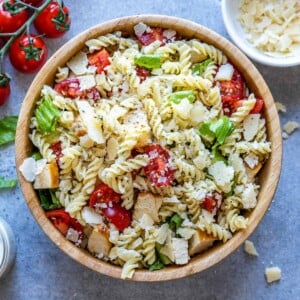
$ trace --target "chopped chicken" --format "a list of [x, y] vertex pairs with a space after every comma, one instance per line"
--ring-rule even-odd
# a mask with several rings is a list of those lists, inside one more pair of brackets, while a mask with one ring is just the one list
[[208, 248], [212, 246], [212, 245], [215, 240], [215, 238], [198, 229], [189, 241], [189, 255], [191, 256], [199, 253], [202, 252]]
[[162, 197], [160, 196], [156, 196], [150, 193], [143, 192], [138, 194], [137, 200], [134, 207], [133, 218], [135, 220], [140, 220], [145, 213], [149, 215], [154, 221], [155, 222], [159, 222], [159, 219], [158, 212], [161, 206], [162, 202]]
[[254, 168], [250, 168], [247, 166], [245, 167], [246, 171], [249, 181], [249, 182], [253, 182], [255, 177], [260, 170], [262, 166], [262, 163], [258, 162], [258, 163]]
[[109, 240], [109, 234], [107, 226], [103, 224], [96, 226], [89, 237], [88, 244], [88, 248], [90, 252], [97, 254], [101, 254], [105, 256], [108, 256], [110, 250], [112, 246], [112, 245]]
[[34, 188], [37, 189], [50, 189], [57, 188], [59, 185], [59, 173], [58, 168], [56, 163], [49, 163], [45, 165], [43, 169], [40, 173], [36, 175], [34, 184]]

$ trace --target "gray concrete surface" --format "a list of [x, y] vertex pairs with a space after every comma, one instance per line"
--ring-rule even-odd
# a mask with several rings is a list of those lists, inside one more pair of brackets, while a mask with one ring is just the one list
[[[12, 190], [0, 191], [0, 215], [10, 223], [15, 234], [17, 243], [17, 257], [14, 267], [5, 279], [0, 281], [0, 300], [71, 299], [145, 299], [173, 299], [245, 299], [300, 299], [300, 250], [299, 236], [300, 228], [299, 221], [300, 197], [299, 176], [300, 162], [299, 158], [300, 140], [300, 132], [296, 131], [284, 144], [283, 168], [279, 185], [273, 203], [260, 225], [250, 238], [255, 244], [259, 253], [258, 258], [247, 256], [241, 248], [217, 265], [206, 271], [188, 278], [162, 283], [138, 283], [121, 281], [107, 277], [89, 270], [74, 261], [57, 248], [40, 229], [30, 213], [24, 201], [19, 186]], [[173, 15], [201, 23], [228, 38], [221, 16], [220, 0], [191, 0], [187, 1], [163, 0], [125, 0], [121, 1], [103, 0], [74, 1], [65, 0], [66, 5], [70, 8], [72, 19], [71, 31], [63, 39], [47, 40], [51, 54], [73, 36], [93, 25], [112, 18], [134, 14], [151, 13]], [[299, 120], [300, 112], [300, 67], [281, 69], [257, 65], [269, 85], [275, 99], [284, 103], [287, 107], [287, 113], [281, 115], [282, 124], [289, 120]], [[12, 95], [9, 103], [0, 108], [0, 117], [18, 114], [23, 98], [34, 76], [25, 76], [11, 69], [6, 61], [6, 70], [12, 75]], [[14, 144], [0, 148], [0, 175], [8, 177], [15, 177]], [[264, 276], [264, 268], [276, 264], [282, 268], [282, 281], [267, 285]]]

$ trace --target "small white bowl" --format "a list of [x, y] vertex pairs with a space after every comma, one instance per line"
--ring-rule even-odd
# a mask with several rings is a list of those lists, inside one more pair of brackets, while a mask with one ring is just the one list
[[293, 66], [300, 65], [300, 55], [281, 55], [277, 57], [269, 55], [258, 49], [246, 39], [246, 33], [238, 19], [239, 7], [239, 0], [222, 0], [222, 14], [224, 23], [228, 33], [235, 44], [248, 56], [252, 59], [262, 64], [277, 67], [288, 67]]

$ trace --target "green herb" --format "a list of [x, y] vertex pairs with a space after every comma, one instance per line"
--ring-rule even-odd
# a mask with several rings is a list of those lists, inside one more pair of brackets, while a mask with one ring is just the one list
[[35, 152], [30, 156], [36, 160], [39, 160], [43, 158], [40, 152]]
[[209, 143], [213, 143], [216, 138], [218, 145], [222, 145], [227, 137], [232, 133], [234, 129], [234, 125], [227, 116], [224, 116], [219, 119], [215, 121], [202, 123], [199, 129], [200, 134], [205, 140], [211, 142]]
[[161, 60], [162, 56], [158, 54], [143, 54], [134, 57], [134, 61], [135, 65], [146, 68], [147, 69], [156, 69], [161, 67]]
[[165, 265], [167, 265], [171, 263], [171, 260], [165, 255], [161, 253], [161, 248], [164, 246], [156, 242], [155, 245], [156, 250], [156, 254], [159, 258], [161, 262]]
[[164, 268], [165, 266], [161, 261], [159, 258], [151, 265], [150, 264], [149, 271], [154, 271], [159, 270]]
[[2, 145], [4, 144], [15, 140], [16, 129], [17, 125], [18, 117], [16, 116], [9, 116], [0, 120], [0, 145]]
[[212, 159], [212, 163], [214, 163], [218, 161], [222, 161], [227, 165], [228, 163], [226, 158], [220, 153], [219, 148], [218, 150], [219, 145], [217, 142], [212, 148], [212, 154], [213, 158]]
[[60, 115], [60, 111], [57, 107], [52, 101], [50, 96], [49, 95], [45, 95], [44, 99], [38, 107], [35, 112], [36, 120], [37, 120], [38, 128], [41, 132], [45, 134], [49, 134], [55, 131], [56, 129], [56, 125], [57, 119]]
[[10, 179], [8, 180], [1, 176], [0, 177], [0, 189], [9, 188], [15, 187], [17, 183], [17, 180], [15, 179]]
[[190, 103], [192, 103], [196, 100], [194, 92], [190, 90], [187, 91], [181, 91], [175, 92], [169, 95], [169, 100], [176, 104], [178, 104], [184, 99], [188, 99]]
[[180, 227], [183, 221], [183, 220], [178, 214], [174, 214], [170, 219], [168, 223], [169, 223], [169, 225], [170, 229], [176, 232]]
[[200, 63], [195, 64], [192, 68], [192, 71], [193, 75], [202, 76], [206, 69], [208, 65], [212, 62], [213, 62], [213, 59], [209, 58], [211, 59], [208, 59]]
[[39, 197], [40, 199], [41, 205], [45, 210], [49, 210], [54, 209], [61, 208], [61, 205], [59, 201], [52, 190], [44, 189], [46, 190], [38, 190]]

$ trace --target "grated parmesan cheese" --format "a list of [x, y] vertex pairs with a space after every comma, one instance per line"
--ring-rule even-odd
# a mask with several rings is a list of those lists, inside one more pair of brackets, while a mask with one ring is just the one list
[[299, 29], [300, 25], [300, 2], [296, 0], [285, 1], [269, 0], [261, 1], [245, 0], [241, 0], [239, 4], [239, 14], [238, 18], [242, 26], [247, 33], [247, 39], [257, 48], [270, 55], [275, 56], [286, 54], [294, 55], [300, 52], [300, 33]]
[[244, 244], [244, 248], [245, 252], [249, 254], [254, 256], [258, 256], [257, 250], [256, 249], [253, 243], [254, 242], [252, 242], [248, 240], [246, 240]]
[[276, 267], [270, 267], [265, 269], [265, 273], [266, 279], [268, 283], [273, 283], [271, 282], [277, 281], [281, 279], [281, 269], [279, 267], [275, 266]]

